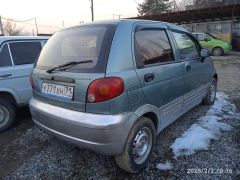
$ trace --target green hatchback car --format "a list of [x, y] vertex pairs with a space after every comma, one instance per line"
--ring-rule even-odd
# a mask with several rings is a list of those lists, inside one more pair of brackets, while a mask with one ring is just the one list
[[200, 43], [202, 47], [208, 49], [210, 53], [214, 56], [221, 56], [221, 55], [229, 53], [231, 46], [229, 42], [225, 41], [214, 36], [208, 33], [207, 33], [196, 32], [192, 33], [195, 37]]
[[213, 62], [206, 49], [202, 49], [197, 40], [184, 28], [168, 23], [138, 20], [117, 20], [96, 22], [62, 30], [54, 34], [49, 40], [44, 47], [30, 77], [33, 89], [33, 96], [30, 103], [30, 109], [34, 123], [41, 128], [59, 138], [102, 154], [115, 156], [116, 163], [125, 171], [136, 173], [146, 167], [152, 154], [157, 136], [161, 131], [185, 113], [202, 102], [206, 104], [213, 104], [216, 96], [218, 77]]

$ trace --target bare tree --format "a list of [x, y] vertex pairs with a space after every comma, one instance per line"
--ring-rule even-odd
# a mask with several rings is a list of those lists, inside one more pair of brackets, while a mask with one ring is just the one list
[[9, 21], [9, 20], [5, 22], [4, 25], [3, 29], [4, 29], [5, 34], [10, 35], [8, 36], [13, 36], [20, 35], [22, 31], [22, 29], [18, 27], [17, 28], [16, 22], [13, 21]]

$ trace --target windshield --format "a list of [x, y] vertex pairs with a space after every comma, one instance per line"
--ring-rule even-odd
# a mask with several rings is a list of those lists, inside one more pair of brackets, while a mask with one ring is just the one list
[[58, 32], [51, 37], [46, 44], [43, 49], [39, 57], [36, 67], [40, 69], [48, 69], [63, 64], [73, 61], [81, 62], [82, 61], [88, 61], [88, 63], [80, 63], [67, 69], [67, 71], [80, 72], [104, 72], [106, 67], [105, 67], [109, 52], [113, 35], [113, 27], [105, 25], [106, 26], [83, 26], [64, 30]]

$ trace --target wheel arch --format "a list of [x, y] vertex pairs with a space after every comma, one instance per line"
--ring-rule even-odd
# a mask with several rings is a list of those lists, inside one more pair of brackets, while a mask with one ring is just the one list
[[217, 82], [218, 80], [218, 74], [216, 72], [213, 76], [213, 77]]
[[2, 98], [10, 100], [13, 105], [16, 106], [18, 105], [18, 102], [13, 94], [7, 91], [0, 91], [0, 98]]
[[158, 126], [159, 126], [157, 115], [153, 112], [149, 112], [144, 114], [141, 116], [149, 118], [153, 123], [156, 131], [158, 130]]
[[139, 118], [142, 117], [146, 117], [150, 119], [153, 123], [155, 127], [156, 131], [157, 132], [158, 132], [160, 125], [160, 119], [159, 108], [156, 107], [152, 105], [148, 104], [146, 104], [135, 111], [135, 113]]

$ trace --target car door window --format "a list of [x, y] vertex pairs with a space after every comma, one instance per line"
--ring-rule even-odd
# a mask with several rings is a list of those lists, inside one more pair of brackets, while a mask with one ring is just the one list
[[10, 55], [8, 47], [8, 45], [7, 44], [3, 45], [3, 46], [0, 53], [0, 67], [11, 66], [12, 66], [11, 58]]
[[172, 49], [167, 36], [165, 30], [142, 30], [135, 33], [135, 44], [136, 58], [140, 64], [141, 65], [153, 65], [161, 63], [165, 63], [169, 62], [174, 61], [174, 59]]
[[190, 35], [184, 32], [177, 32], [173, 31], [173, 35], [176, 41], [176, 42], [179, 52], [181, 60], [187, 59], [191, 59], [198, 58], [199, 56], [199, 52], [198, 50], [199, 48], [196, 42], [194, 42], [193, 38], [190, 37]]
[[9, 43], [10, 48], [12, 56], [14, 63], [14, 65], [30, 64], [34, 63], [37, 59], [39, 55], [42, 48], [40, 42], [15, 42], [13, 43]]
[[205, 41], [206, 38], [207, 40], [207, 35], [205, 34], [198, 34], [198, 40], [201, 41]]

